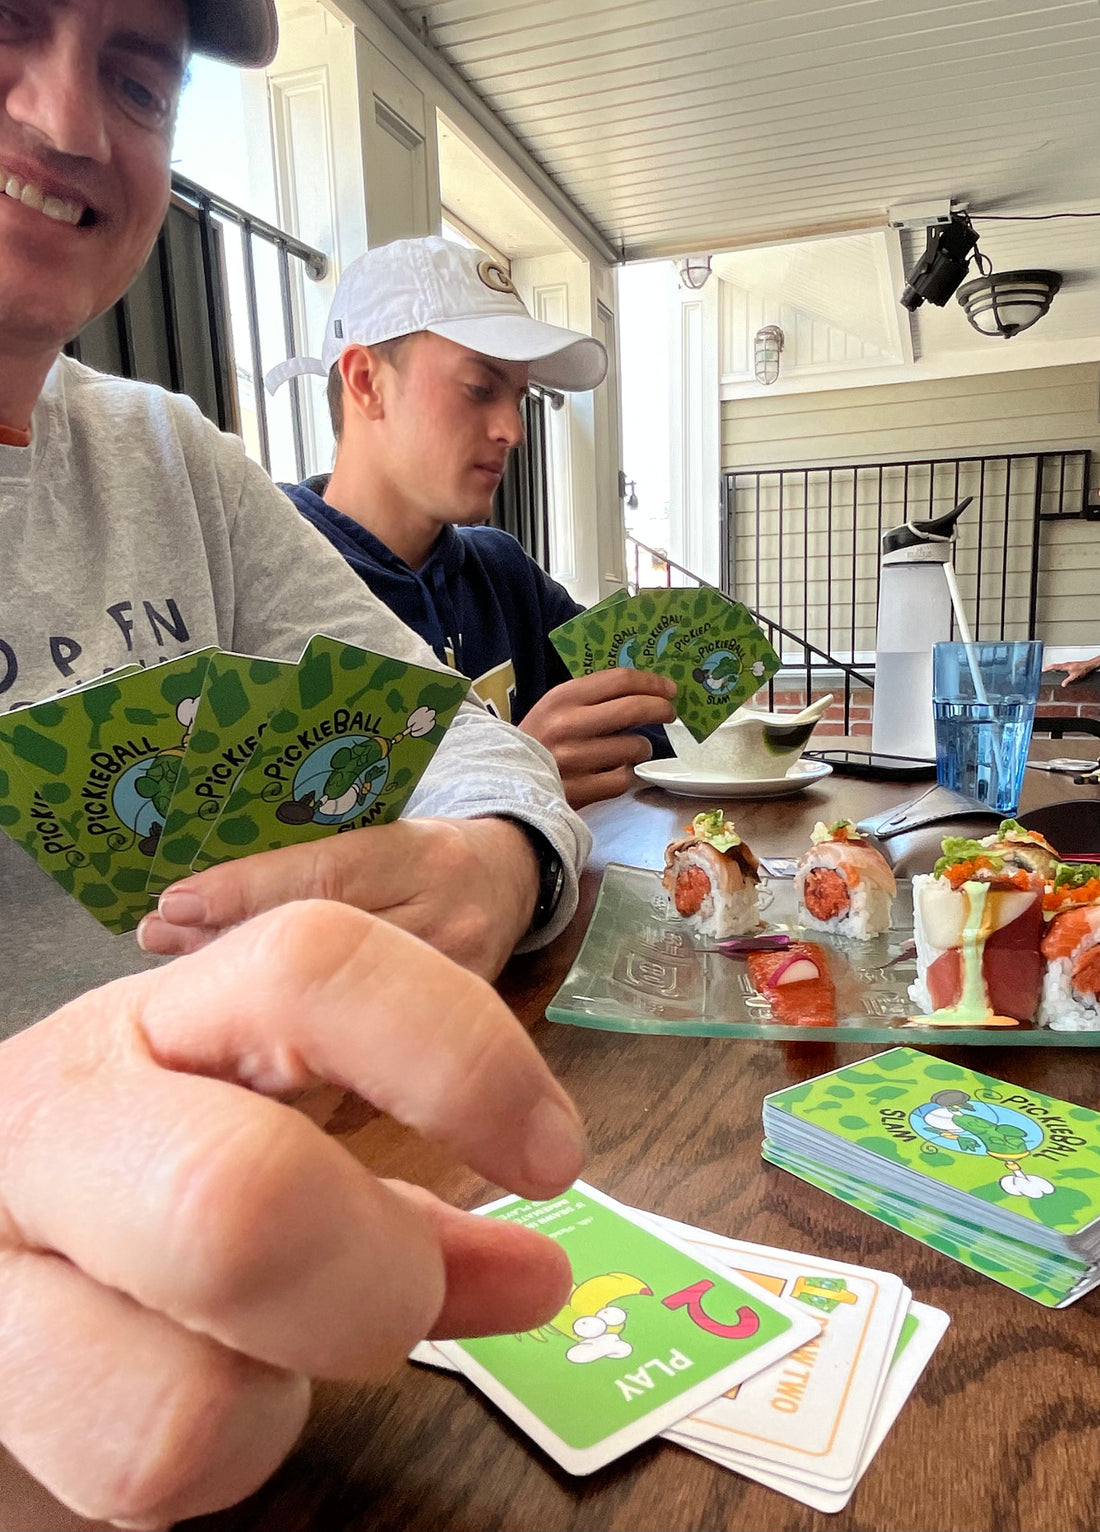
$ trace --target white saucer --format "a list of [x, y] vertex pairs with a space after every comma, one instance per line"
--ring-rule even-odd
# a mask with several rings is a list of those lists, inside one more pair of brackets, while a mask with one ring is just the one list
[[763, 779], [746, 779], [727, 776], [718, 772], [708, 772], [687, 768], [676, 758], [644, 762], [634, 767], [637, 776], [650, 785], [660, 787], [675, 795], [688, 797], [771, 798], [794, 794], [832, 774], [833, 767], [825, 762], [803, 759], [794, 763], [783, 776]]

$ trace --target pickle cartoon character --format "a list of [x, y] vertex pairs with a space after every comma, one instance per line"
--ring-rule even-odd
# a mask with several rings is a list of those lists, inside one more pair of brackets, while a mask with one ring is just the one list
[[741, 665], [738, 657], [728, 650], [720, 649], [708, 655], [692, 673], [692, 679], [703, 686], [706, 691], [713, 695], [722, 695], [728, 692], [736, 683], [741, 673]]
[[328, 743], [311, 752], [296, 773], [290, 797], [278, 806], [275, 816], [282, 822], [293, 826], [311, 823], [340, 824], [362, 812], [376, 800], [388, 780], [391, 752], [404, 738], [421, 738], [435, 726], [436, 714], [432, 708], [419, 707], [409, 715], [404, 730], [392, 738], [379, 735], [351, 735], [333, 745]]
[[1043, 1177], [1024, 1171], [1020, 1162], [1044, 1143], [1043, 1129], [1032, 1120], [1006, 1107], [974, 1099], [961, 1089], [946, 1089], [934, 1093], [929, 1100], [910, 1113], [910, 1124], [930, 1146], [968, 1155], [987, 1156], [1002, 1161], [1007, 1172], [1000, 1180], [1000, 1186], [1008, 1195], [1036, 1198], [1053, 1193], [1055, 1187]]
[[[629, 1315], [620, 1305], [620, 1300], [632, 1295], [653, 1296], [652, 1289], [638, 1278], [622, 1272], [615, 1272], [586, 1279], [574, 1287], [565, 1306], [546, 1327], [572, 1342], [566, 1353], [566, 1360], [576, 1364], [584, 1364], [607, 1358], [621, 1359], [632, 1355], [632, 1346], [622, 1337]], [[539, 1338], [547, 1339], [543, 1332]]]
[[148, 858], [155, 855], [195, 718], [199, 699], [194, 697], [181, 700], [175, 710], [182, 732], [180, 743], [163, 749], [118, 778], [112, 797], [113, 808], [119, 819], [138, 835], [137, 849]]

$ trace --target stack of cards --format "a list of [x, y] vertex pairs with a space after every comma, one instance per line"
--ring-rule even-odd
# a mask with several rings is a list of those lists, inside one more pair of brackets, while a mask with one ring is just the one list
[[204, 649], [149, 669], [127, 668], [44, 702], [0, 715], [0, 827], [113, 933], [134, 929], [169, 883], [216, 863], [398, 817], [468, 690], [466, 678], [412, 665], [319, 635], [309, 641], [297, 665]]
[[1049, 1307], [1062, 1307], [1100, 1283], [1100, 1114], [908, 1049], [898, 1048], [764, 1098], [764, 1158], [958, 1261]]
[[676, 712], [697, 741], [702, 741], [776, 673], [781, 660], [744, 606], [712, 587], [644, 590], [633, 596], [620, 590], [553, 631], [549, 636], [574, 678], [619, 666], [658, 672], [677, 683]]
[[657, 1434], [821, 1510], [841, 1510], [880, 1445], [947, 1326], [947, 1316], [916, 1303], [896, 1276], [731, 1240], [626, 1207], [579, 1182], [564, 1197], [539, 1205], [508, 1197], [480, 1211], [538, 1229], [563, 1244], [573, 1265], [574, 1287], [567, 1307], [538, 1333], [426, 1344], [415, 1348], [412, 1359], [462, 1372], [569, 1472], [587, 1473]]

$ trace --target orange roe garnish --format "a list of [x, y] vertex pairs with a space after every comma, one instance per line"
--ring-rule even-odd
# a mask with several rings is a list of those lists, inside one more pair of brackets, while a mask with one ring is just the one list
[[966, 882], [975, 880], [983, 872], [993, 876], [980, 881], [989, 881], [999, 889], [1013, 888], [1027, 892], [1032, 886], [1031, 875], [1022, 869], [1012, 872], [1003, 867], [998, 868], [989, 858], [978, 857], [947, 867], [942, 875], [956, 891]]
[[1057, 912], [1100, 901], [1100, 879], [1094, 878], [1077, 887], [1063, 887], [1056, 889], [1050, 889], [1044, 894], [1043, 903], [1044, 912]]

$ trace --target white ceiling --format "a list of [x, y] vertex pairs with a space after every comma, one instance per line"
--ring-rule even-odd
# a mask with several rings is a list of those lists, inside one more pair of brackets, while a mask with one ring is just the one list
[[[952, 196], [969, 202], [971, 210], [1030, 211], [1100, 204], [1100, 4], [1091, 0], [637, 0], [396, 0], [419, 32], [450, 60], [600, 229], [631, 259], [765, 243], [818, 233], [880, 226], [890, 205]], [[1095, 270], [1100, 223], [1009, 225], [982, 237], [999, 266], [994, 242], [1019, 266], [1015, 242], [1023, 229], [1041, 264]], [[1055, 305], [1070, 318], [1069, 290]]]

